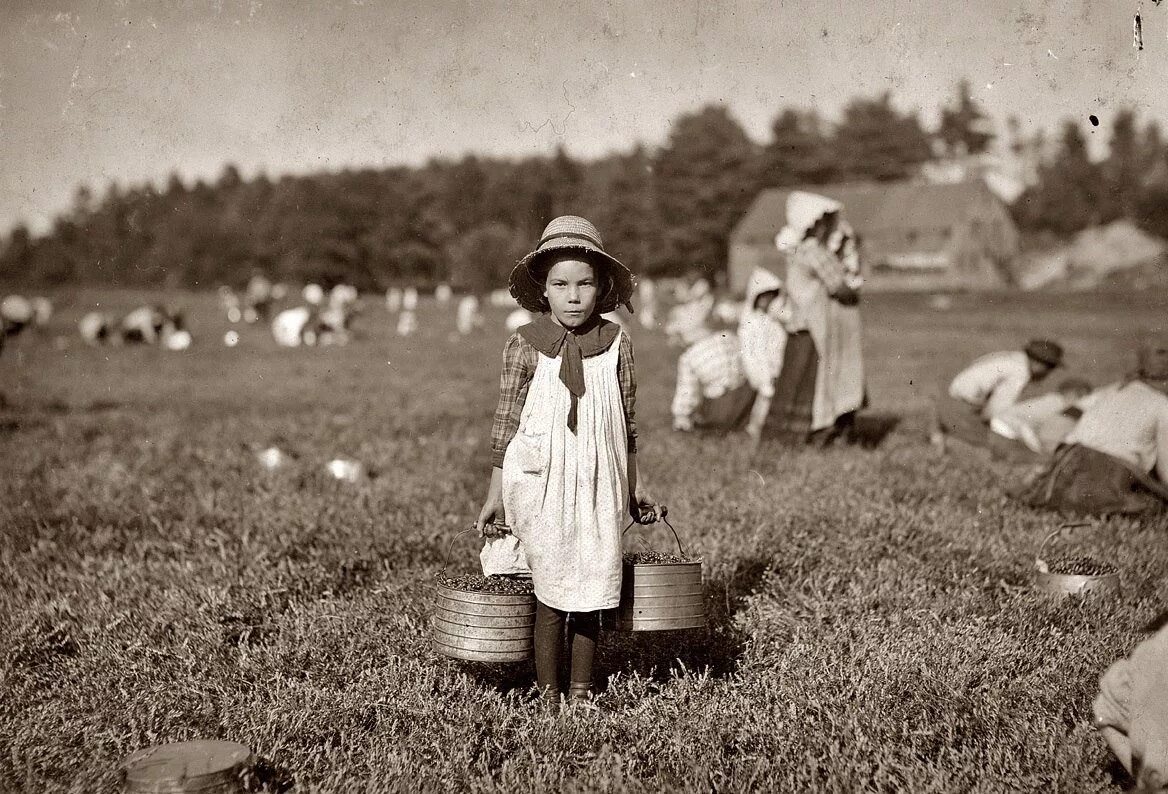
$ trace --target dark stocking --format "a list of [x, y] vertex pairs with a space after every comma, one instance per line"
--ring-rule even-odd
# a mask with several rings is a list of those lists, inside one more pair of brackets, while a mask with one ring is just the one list
[[574, 684], [591, 684], [594, 657], [600, 629], [600, 611], [572, 613], [569, 623], [568, 635], [571, 651], [571, 660], [570, 681]]
[[535, 663], [537, 684], [542, 691], [559, 692], [559, 668], [565, 642], [565, 625], [567, 629], [567, 641], [571, 652], [570, 681], [579, 684], [590, 684], [596, 647], [600, 629], [600, 611], [571, 613], [552, 608], [537, 600], [535, 627]]
[[534, 642], [535, 661], [537, 685], [544, 692], [559, 692], [558, 672], [563, 642], [566, 613], [552, 608], [537, 600]]

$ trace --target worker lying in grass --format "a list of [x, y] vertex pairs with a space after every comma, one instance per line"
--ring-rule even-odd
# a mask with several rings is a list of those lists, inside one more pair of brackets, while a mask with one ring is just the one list
[[1124, 380], [1099, 390], [1049, 464], [1025, 482], [1015, 495], [1027, 504], [1069, 512], [1103, 515], [1108, 514], [1145, 515], [1161, 513], [1168, 507], [1168, 337], [1145, 343], [1139, 351], [1137, 370]]

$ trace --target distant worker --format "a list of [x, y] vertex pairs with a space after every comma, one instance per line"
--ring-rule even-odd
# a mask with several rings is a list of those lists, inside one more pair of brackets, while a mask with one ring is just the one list
[[402, 306], [402, 290], [398, 287], [392, 287], [386, 290], [386, 308], [391, 313], [395, 313], [401, 310]]
[[9, 295], [0, 300], [0, 321], [3, 325], [5, 336], [14, 337], [18, 335], [27, 327], [33, 323], [35, 315], [35, 310], [32, 302], [20, 295]]
[[273, 284], [261, 271], [257, 270], [253, 273], [246, 286], [244, 297], [243, 320], [248, 323], [267, 322], [270, 316], [274, 300], [273, 295]]
[[825, 447], [841, 437], [852, 438], [856, 414], [865, 404], [865, 395], [858, 290], [849, 285], [848, 269], [829, 244], [839, 228], [843, 206], [832, 198], [795, 190], [788, 196], [786, 224], [775, 240], [776, 247], [787, 255], [786, 292], [792, 308], [783, 362], [766, 425], [766, 434], [789, 444], [811, 444]]
[[787, 335], [786, 330], [770, 310], [774, 301], [783, 299], [783, 282], [769, 270], [755, 268], [748, 282], [745, 299], [738, 328], [738, 337], [741, 345], [743, 369], [748, 380], [760, 395], [771, 396], [781, 366]]
[[128, 344], [155, 344], [159, 342], [167, 322], [164, 310], [158, 306], [143, 306], [135, 309], [125, 315], [119, 324], [119, 330], [121, 341]]
[[324, 302], [325, 296], [323, 288], [319, 285], [315, 283], [310, 283], [305, 285], [302, 291], [302, 296], [305, 302], [310, 306], [318, 306]]
[[784, 322], [791, 318], [791, 309], [780, 279], [771, 271], [756, 267], [749, 280], [738, 327], [738, 335], [744, 374], [757, 395], [746, 431], [756, 440], [760, 437], [773, 399], [784, 356], [788, 334]]
[[645, 277], [639, 281], [637, 286], [638, 294], [638, 302], [640, 307], [639, 318], [641, 326], [647, 329], [651, 329], [657, 327], [657, 304], [655, 283], [651, 278]]
[[469, 335], [482, 326], [482, 319], [479, 309], [479, 299], [473, 295], [466, 295], [459, 300], [456, 317], [456, 327], [459, 334], [465, 336]]
[[673, 429], [679, 431], [707, 430], [723, 433], [743, 429], [749, 416], [756, 395], [743, 371], [739, 342], [736, 333], [716, 330], [710, 325], [708, 304], [692, 303], [685, 308], [686, 316], [677, 318], [680, 325], [677, 330], [687, 347], [678, 359], [676, 391], [672, 402]]
[[508, 314], [505, 320], [505, 328], [509, 333], [513, 333], [517, 332], [519, 328], [533, 321], [536, 316], [522, 307], [518, 307]]
[[403, 310], [400, 314], [396, 329], [397, 335], [405, 337], [411, 336], [417, 331], [418, 325], [416, 316], [414, 310]]
[[[281, 311], [276, 315], [271, 324], [272, 335], [278, 345], [285, 347], [298, 347], [304, 344], [310, 344], [305, 337], [305, 332], [310, 329], [314, 311], [307, 306], [300, 306]], [[315, 332], [314, 330], [311, 344], [315, 342]]]
[[109, 314], [95, 311], [84, 315], [79, 322], [78, 327], [80, 335], [85, 342], [90, 345], [100, 345], [114, 340], [115, 319]]
[[226, 285], [222, 285], [218, 288], [217, 293], [220, 305], [230, 323], [234, 324], [242, 321], [243, 316], [240, 297], [232, 288]]
[[33, 315], [33, 325], [37, 327], [43, 327], [47, 325], [53, 314], [53, 306], [51, 301], [47, 297], [39, 296], [32, 299]]
[[416, 287], [410, 286], [404, 289], [403, 293], [402, 310], [412, 312], [417, 309], [419, 297], [418, 291]]
[[1031, 506], [1095, 515], [1119, 514], [1130, 515], [1163, 513], [1168, 506], [1168, 337], [1141, 345], [1136, 371], [1125, 380], [1099, 390], [1084, 409], [1082, 416], [1052, 460], [1038, 475], [1029, 479], [1015, 495]]
[[976, 360], [953, 379], [948, 388], [948, 393], [939, 403], [931, 441], [943, 451], [948, 437], [958, 438], [967, 443], [983, 447], [988, 441], [987, 433], [990, 420], [1017, 403], [1021, 393], [1029, 383], [1041, 381], [1062, 364], [1064, 352], [1061, 346], [1049, 340], [1031, 340], [1022, 351], [1007, 351], [988, 354]]

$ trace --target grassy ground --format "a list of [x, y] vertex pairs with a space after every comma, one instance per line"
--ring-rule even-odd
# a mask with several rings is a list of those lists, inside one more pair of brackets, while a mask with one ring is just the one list
[[[1081, 534], [1080, 546], [1121, 566], [1125, 593], [1110, 603], [1051, 603], [1028, 590], [1036, 547], [1058, 518], [1018, 508], [1001, 495], [1013, 471], [978, 459], [935, 459], [919, 433], [926, 398], [937, 382], [971, 356], [1048, 333], [1068, 343], [1072, 368], [1101, 382], [1124, 371], [1128, 335], [1163, 326], [1165, 294], [1094, 296], [959, 296], [950, 312], [931, 311], [924, 297], [874, 296], [864, 308], [873, 409], [906, 417], [880, 449], [748, 454], [733, 441], [681, 437], [667, 430], [673, 356], [658, 335], [637, 330], [643, 470], [690, 545], [705, 556], [710, 630], [678, 634], [603, 636], [601, 711], [557, 717], [526, 699], [531, 670], [489, 670], [447, 662], [428, 649], [429, 586], [451, 537], [477, 513], [489, 470], [488, 434], [504, 334], [500, 323], [473, 340], [450, 343], [453, 317], [426, 305], [419, 337], [402, 342], [379, 305], [362, 318], [368, 338], [345, 349], [277, 350], [263, 332], [249, 327], [235, 350], [221, 346], [225, 326], [208, 296], [189, 296], [197, 345], [184, 354], [53, 344], [93, 304], [126, 305], [138, 296], [81, 292], [60, 297], [63, 309], [46, 336], [21, 339], [0, 356], [0, 383], [9, 403], [0, 420], [0, 791], [112, 790], [120, 757], [145, 744], [199, 737], [241, 740], [262, 756], [261, 777], [271, 789], [290, 784], [298, 790], [972, 790], [1111, 791], [1123, 784], [1090, 725], [1089, 705], [1101, 670], [1138, 641], [1139, 627], [1165, 604], [1166, 526], [1111, 519]], [[338, 454], [361, 459], [377, 476], [356, 485], [329, 480], [320, 467]], [[284, 471], [264, 472], [253, 451], [274, 443], [300, 457]], [[476, 548], [468, 541], [455, 548], [454, 565], [473, 568]]]

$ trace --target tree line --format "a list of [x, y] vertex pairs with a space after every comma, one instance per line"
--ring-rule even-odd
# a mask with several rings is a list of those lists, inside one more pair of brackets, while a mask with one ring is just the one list
[[[545, 157], [434, 159], [422, 166], [354, 170], [298, 176], [242, 178], [238, 168], [228, 164], [216, 181], [187, 183], [173, 174], [165, 185], [110, 186], [100, 198], [85, 186], [78, 188], [72, 207], [57, 217], [46, 235], [34, 236], [24, 227], [13, 228], [0, 249], [0, 282], [39, 284], [85, 283], [159, 287], [241, 285], [257, 268], [280, 280], [329, 284], [345, 281], [365, 289], [446, 281], [462, 289], [479, 291], [502, 285], [513, 262], [532, 246], [546, 222], [560, 213], [581, 214], [593, 220], [605, 236], [606, 246], [642, 274], [673, 275], [695, 270], [717, 275], [725, 265], [728, 235], [761, 188], [850, 181], [888, 181], [912, 177], [930, 160], [984, 153], [993, 141], [985, 114], [962, 82], [935, 131], [926, 131], [915, 114], [898, 111], [889, 94], [852, 99], [836, 124], [828, 125], [812, 111], [788, 108], [776, 115], [766, 143], [755, 143], [724, 106], [710, 105], [676, 118], [665, 144], [651, 149], [643, 145], [591, 161], [574, 160], [562, 148]], [[1080, 124], [1068, 120], [1058, 141], [1010, 136], [1015, 155], [1038, 151], [1035, 180], [1012, 207], [1022, 228], [1061, 235], [1123, 216], [1168, 237], [1168, 154], [1155, 123], [1140, 127], [1134, 114], [1125, 111], [1114, 118], [1109, 156], [1101, 163], [1091, 160]]]

